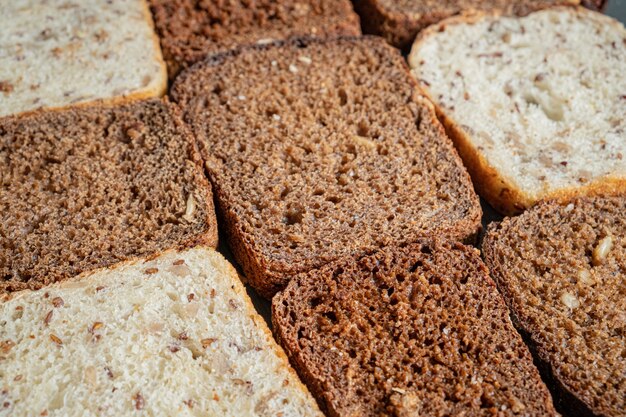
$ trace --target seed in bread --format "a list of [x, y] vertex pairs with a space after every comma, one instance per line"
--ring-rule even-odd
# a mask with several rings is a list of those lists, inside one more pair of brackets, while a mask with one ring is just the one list
[[359, 19], [353, 10], [349, 0], [300, 0], [296, 2], [281, 0], [257, 0], [253, 2], [238, 0], [223, 2], [192, 0], [150, 0], [151, 6], [171, 79], [183, 69], [211, 54], [222, 52], [244, 45], [261, 44], [296, 37], [330, 37], [342, 35], [360, 35]]
[[270, 296], [285, 286], [291, 275], [318, 267], [343, 255], [358, 253], [392, 243], [412, 241], [424, 233], [433, 233], [460, 240], [472, 239], [479, 229], [481, 210], [468, 176], [428, 101], [419, 94], [400, 54], [379, 38], [368, 37], [331, 40], [292, 41], [243, 49], [209, 59], [181, 74], [172, 87], [172, 96], [184, 109], [185, 117], [199, 141], [209, 175], [214, 186], [227, 238], [250, 283], [264, 295]]
[[293, 279], [284, 291], [274, 297], [272, 317], [275, 333], [302, 378], [330, 416], [528, 415], [556, 415], [549, 393], [532, 361], [531, 355], [510, 321], [506, 307], [476, 250], [459, 244], [442, 241], [423, 241], [403, 248], [386, 248], [367, 256], [343, 259]]
[[0, 116], [26, 112], [41, 108], [55, 108], [95, 101], [112, 101], [117, 102], [159, 96], [165, 92], [167, 81], [166, 70], [146, 0], [99, 0], [81, 1], [53, 0], [16, 0], [3, 2], [0, 20]]
[[483, 16], [448, 20], [423, 32], [415, 42], [409, 59], [413, 73], [423, 89], [435, 103], [473, 179], [479, 193], [497, 209], [506, 214], [519, 212], [540, 200], [626, 189], [626, 34], [624, 26], [611, 18], [582, 8], [563, 7], [536, 12], [522, 18]]
[[511, 310], [516, 325], [526, 335], [553, 388], [565, 415], [623, 416], [626, 409], [626, 351], [625, 347], [626, 315], [626, 197], [582, 197], [566, 203], [547, 202], [539, 204], [518, 217], [505, 220], [490, 227], [483, 245], [485, 259]]
[[537, 10], [557, 5], [578, 5], [581, 0], [520, 0], [516, 1], [504, 0], [400, 0], [353, 0], [354, 7], [361, 17], [364, 32], [381, 36], [393, 45], [401, 49], [406, 49], [410, 47], [416, 36], [421, 30], [444, 19], [455, 15], [481, 12], [496, 13], [510, 15], [524, 15]]
[[[233, 267], [217, 252], [203, 247], [180, 252], [169, 251], [151, 260], [143, 259], [67, 280], [40, 290], [19, 292], [0, 302], [0, 415], [23, 416], [126, 416], [130, 415], [269, 416], [321, 416], [315, 402], [289, 365], [286, 357], [273, 339], [265, 322], [255, 311]], [[41, 320], [48, 310], [55, 311], [52, 320], [44, 327]], [[63, 305], [54, 305], [55, 299], [63, 299]], [[155, 274], [145, 275], [147, 269], [157, 270]]]
[[[199, 243], [215, 246], [217, 242], [217, 230], [210, 186], [205, 177], [195, 141], [181, 119], [175, 105], [158, 98], [115, 107], [93, 106], [0, 119], [0, 272], [0, 292], [39, 288], [52, 282], [73, 276], [87, 270], [109, 266], [114, 263], [139, 256], [146, 256], [165, 249]], [[190, 198], [194, 201], [193, 212], [189, 208]]]

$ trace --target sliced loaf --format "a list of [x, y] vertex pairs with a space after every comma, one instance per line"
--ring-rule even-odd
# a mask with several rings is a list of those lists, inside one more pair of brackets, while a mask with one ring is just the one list
[[284, 354], [274, 341], [264, 321], [255, 311], [232, 266], [217, 252], [201, 247], [181, 252], [169, 251], [153, 259], [138, 261], [84, 275], [41, 290], [16, 293], [0, 304], [0, 415], [23, 416], [130, 416], [139, 415], [162, 416], [321, 416], [316, 404], [289, 365]]
[[251, 2], [246, 0], [212, 1], [190, 0], [150, 0], [152, 10], [171, 79], [181, 70], [209, 55], [235, 48], [239, 46], [305, 36], [325, 37], [360, 34], [359, 19], [353, 10], [349, 0], [301, 0], [297, 1], [277, 0], [258, 0]]
[[479, 193], [501, 212], [509, 214], [518, 212], [545, 198], [563, 198], [574, 195], [617, 190], [626, 192], [626, 36], [626, 30], [622, 24], [606, 16], [581, 8], [563, 7], [536, 12], [522, 18], [486, 16], [451, 19], [425, 30], [415, 42], [409, 60], [413, 73], [423, 89], [435, 103], [473, 179]]
[[272, 318], [276, 335], [298, 372], [330, 416], [438, 416], [519, 415], [534, 416], [555, 415], [550, 395], [533, 364], [531, 355], [509, 319], [508, 312], [476, 250], [459, 244], [440, 241], [423, 241], [403, 248], [388, 248], [360, 258], [347, 258], [294, 278], [285, 290], [274, 297]]
[[510, 15], [524, 15], [537, 10], [557, 5], [578, 5], [581, 0], [522, 0], [518, 1], [504, 0], [381, 0], [353, 0], [355, 8], [361, 17], [364, 32], [381, 36], [393, 45], [402, 49], [408, 48], [415, 39], [418, 32], [430, 25], [454, 15], [481, 12], [503, 13]]
[[468, 176], [428, 101], [419, 95], [400, 54], [380, 39], [368, 37], [320, 41], [293, 41], [243, 49], [214, 57], [181, 74], [172, 87], [172, 97], [183, 106], [186, 120], [200, 142], [207, 169], [214, 186], [227, 239], [248, 280], [265, 296], [270, 296], [285, 286], [292, 275], [318, 267], [339, 257], [394, 243], [409, 242], [426, 233], [434, 233], [460, 240], [471, 239], [479, 230], [481, 210]]
[[515, 323], [527, 338], [538, 359], [542, 364], [547, 378], [551, 380], [560, 406], [566, 415], [624, 416], [626, 409], [626, 217], [626, 198], [620, 197], [578, 198], [568, 203], [549, 202], [540, 204], [518, 217], [491, 226], [483, 245], [485, 259], [511, 310]]
[[0, 119], [0, 256], [0, 292], [39, 288], [48, 283], [73, 276], [87, 270], [103, 267], [134, 257], [148, 255], [165, 249], [199, 243], [216, 246], [217, 232], [210, 185], [205, 177], [195, 141], [181, 119], [175, 105], [156, 99], [115, 107], [88, 107]]
[[158, 96], [164, 93], [167, 81], [166, 71], [146, 0], [101, 0], [79, 1], [55, 0], [16, 0], [3, 2], [0, 19], [0, 116], [25, 112], [40, 108], [55, 108], [98, 100], [117, 101]]

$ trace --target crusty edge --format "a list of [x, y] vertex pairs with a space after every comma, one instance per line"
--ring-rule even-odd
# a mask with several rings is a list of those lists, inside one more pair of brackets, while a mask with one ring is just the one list
[[212, 186], [204, 174], [203, 161], [199, 149], [198, 142], [192, 132], [190, 127], [183, 121], [182, 112], [178, 105], [169, 101], [167, 97], [161, 99], [169, 109], [173, 120], [176, 126], [181, 132], [188, 144], [188, 158], [194, 165], [195, 176], [194, 180], [197, 180], [198, 191], [203, 195], [207, 212], [204, 221], [207, 227], [206, 232], [198, 234], [183, 242], [179, 246], [179, 248], [201, 245], [206, 245], [212, 248], [216, 248], [218, 244], [218, 228], [216, 216], [217, 216], [214, 203]]
[[140, 88], [125, 95], [106, 97], [49, 107], [45, 106], [3, 115], [0, 114], [0, 119], [7, 117], [20, 116], [29, 116], [44, 111], [63, 111], [69, 108], [80, 108], [95, 105], [121, 105], [132, 102], [147, 99], [161, 97], [167, 92], [167, 72], [166, 65], [163, 59], [158, 37], [155, 32], [151, 14], [146, 0], [140, 0], [142, 4], [142, 12], [152, 31], [152, 38], [155, 54], [154, 59], [159, 62], [160, 72], [159, 70], [160, 82], [153, 87], [147, 88]]
[[[429, 89], [423, 82], [419, 82], [418, 87], [421, 91], [433, 104], [440, 119], [445, 127], [446, 131], [454, 143], [468, 171], [479, 194], [489, 202], [496, 210], [505, 215], [516, 215], [533, 206], [540, 200], [553, 199], [564, 201], [579, 195], [600, 195], [609, 193], [613, 194], [621, 192], [626, 194], [626, 178], [614, 177], [609, 176], [597, 179], [584, 186], [563, 188], [551, 191], [540, 196], [529, 195], [514, 184], [487, 161], [484, 155], [474, 145], [471, 135], [462, 128], [437, 102], [430, 93]], [[462, 24], [471, 24], [486, 18], [500, 16], [496, 13], [477, 13], [470, 15], [462, 15], [449, 18], [427, 28], [417, 36], [408, 59], [409, 63], [414, 67], [415, 55], [427, 37], [438, 32], [447, 25]], [[571, 13], [582, 14], [596, 13], [580, 7], [560, 6], [551, 8]], [[623, 25], [615, 20], [608, 18], [623, 30]], [[412, 71], [414, 78], [419, 77]]]
[[313, 399], [306, 385], [303, 384], [295, 370], [291, 366], [289, 360], [284, 350], [275, 340], [265, 320], [260, 316], [247, 293], [240, 277], [233, 265], [224, 258], [222, 254], [212, 249], [208, 249], [216, 256], [220, 263], [225, 265], [233, 283], [233, 289], [244, 301], [247, 313], [256, 325], [262, 332], [268, 344], [272, 346], [273, 351], [282, 363], [281, 366], [287, 373], [293, 377], [297, 384], [296, 388], [312, 399], [311, 404], [321, 416], [321, 413], [316, 403]]
[[168, 80], [166, 63], [165, 63], [160, 45], [160, 40], [156, 32], [155, 24], [149, 7], [148, 0], [141, 0], [142, 4], [143, 14], [150, 27], [152, 36], [153, 45], [153, 49], [155, 53], [154, 59], [159, 62], [160, 72], [159, 70], [160, 82], [152, 89], [148, 89], [144, 92], [139, 91], [134, 95], [127, 96], [127, 99], [137, 99], [149, 97], [159, 97], [164, 95], [167, 90]]
[[[595, 413], [558, 376], [554, 366], [549, 360], [549, 356], [545, 348], [538, 343], [532, 331], [532, 327], [524, 318], [520, 316], [506, 279], [499, 264], [495, 251], [498, 234], [511, 223], [515, 221], [515, 218], [507, 218], [500, 222], [495, 222], [489, 225], [481, 249], [483, 259], [489, 270], [492, 278], [496, 284], [509, 310], [512, 322], [531, 352], [542, 377], [552, 392], [555, 405], [559, 411], [573, 417], [594, 416], [601, 416], [601, 413]], [[547, 201], [540, 204], [561, 203], [557, 201]]]

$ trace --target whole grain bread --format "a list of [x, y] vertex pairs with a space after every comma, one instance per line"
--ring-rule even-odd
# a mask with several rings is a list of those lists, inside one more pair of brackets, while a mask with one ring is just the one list
[[19, 292], [0, 303], [0, 415], [5, 416], [151, 416], [322, 416], [315, 402], [289, 365], [283, 352], [273, 339], [265, 322], [255, 311], [234, 269], [218, 252], [205, 248], [194, 248], [183, 252], [169, 251], [151, 260], [143, 259], [73, 278], [40, 290]]
[[175, 105], [158, 98], [115, 107], [95, 106], [0, 119], [0, 272], [0, 292], [37, 288], [91, 269], [103, 267], [138, 256], [146, 256], [171, 248], [200, 243], [216, 246], [217, 232], [211, 188], [203, 173], [202, 164], [195, 141], [182, 121]]
[[482, 12], [489, 12], [513, 15], [525, 15], [533, 11], [557, 5], [578, 5], [581, 0], [523, 0], [519, 1], [501, 0], [353, 0], [355, 9], [360, 15], [364, 33], [375, 34], [383, 37], [393, 45], [401, 49], [410, 47], [416, 36], [423, 29], [444, 19], [455, 15]]
[[150, 0], [152, 10], [171, 79], [183, 69], [211, 54], [222, 52], [241, 46], [305, 36], [330, 37], [341, 35], [360, 35], [359, 17], [354, 12], [349, 0], [301, 0], [297, 1], [277, 0], [257, 0], [252, 2], [245, 0], [212, 1], [192, 0]]
[[566, 415], [624, 416], [626, 408], [626, 238], [626, 198], [622, 197], [577, 198], [568, 203], [546, 202], [538, 205], [519, 216], [490, 226], [483, 245], [484, 257], [511, 310], [514, 322], [529, 342], [554, 390], [558, 404]]
[[622, 24], [607, 16], [581, 8], [563, 7], [539, 11], [522, 18], [499, 17], [487, 15], [447, 20], [422, 32], [414, 44], [409, 60], [411, 67], [423, 90], [433, 100], [473, 179], [478, 192], [500, 211], [506, 214], [518, 213], [542, 199], [555, 198], [566, 199], [576, 195], [619, 191], [626, 192], [626, 71], [626, 30]]
[[345, 258], [311, 272], [299, 275], [273, 300], [272, 320], [275, 334], [301, 376], [322, 407], [331, 416], [529, 415], [555, 415], [550, 395], [533, 364], [531, 355], [510, 321], [507, 309], [476, 250], [459, 244], [438, 240], [425, 240], [402, 248], [386, 248], [363, 257]]
[[3, 2], [0, 20], [0, 116], [27, 112], [42, 108], [56, 108], [96, 101], [118, 102], [160, 96], [165, 92], [167, 81], [166, 70], [148, 6], [145, 0], [101, 0], [79, 1], [57, 0], [15, 0]]
[[286, 285], [292, 275], [318, 267], [339, 257], [395, 243], [410, 242], [426, 232], [461, 240], [472, 239], [480, 227], [481, 208], [468, 176], [428, 101], [419, 94], [400, 54], [377, 37], [339, 39], [330, 41], [300, 40], [242, 49], [206, 60], [180, 75], [172, 87], [172, 97], [181, 104], [186, 119], [198, 139], [217, 198], [218, 209], [232, 250], [251, 284], [265, 296], [271, 296]]

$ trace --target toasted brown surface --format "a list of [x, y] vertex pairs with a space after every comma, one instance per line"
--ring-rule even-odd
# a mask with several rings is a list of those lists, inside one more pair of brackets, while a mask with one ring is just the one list
[[181, 70], [202, 59], [208, 55], [226, 51], [240, 46], [304, 36], [329, 37], [341, 35], [360, 35], [359, 20], [348, 0], [303, 0], [295, 1], [257, 0], [253, 1], [241, 0], [211, 1], [189, 0], [149, 0], [171, 79]]
[[626, 319], [626, 198], [622, 197], [578, 198], [568, 203], [549, 202], [540, 204], [521, 215], [491, 226], [483, 245], [485, 259], [512, 312], [516, 324], [528, 338], [539, 359], [545, 366], [547, 376], [554, 380], [557, 395], [562, 398], [563, 411], [575, 415], [625, 416], [626, 406], [626, 351], [625, 347]]
[[367, 256], [343, 259], [306, 274], [298, 275], [273, 301], [272, 318], [276, 335], [296, 368], [322, 406], [333, 416], [504, 415], [555, 415], [549, 393], [532, 362], [531, 355], [509, 319], [507, 310], [476, 250], [457, 243], [425, 240], [402, 248], [386, 248]]
[[114, 107], [85, 107], [69, 110], [37, 113], [26, 117], [12, 117], [0, 119], [0, 160], [3, 168], [0, 174], [0, 292], [40, 288], [45, 285], [84, 272], [140, 256], [149, 256], [170, 248], [181, 248], [199, 242], [215, 247], [217, 240], [217, 230], [210, 186], [204, 177], [196, 143], [181, 120], [176, 105], [157, 99]]
[[483, 12], [491, 12], [512, 15], [525, 15], [533, 11], [557, 5], [578, 5], [581, 0], [524, 0], [520, 1], [502, 0], [399, 0], [353, 0], [355, 9], [360, 15], [364, 32], [381, 36], [388, 40], [392, 45], [402, 49], [408, 48], [414, 40], [418, 32], [430, 25], [452, 16], [464, 13]]
[[390, 244], [413, 241], [426, 232], [460, 240], [471, 239], [479, 230], [481, 210], [467, 174], [428, 101], [419, 94], [400, 54], [378, 38], [326, 41], [296, 41], [241, 50], [210, 59], [182, 74], [172, 88], [172, 95], [183, 107], [186, 118], [200, 142], [207, 169], [216, 191], [218, 205], [232, 250], [251, 284], [267, 297], [285, 286], [292, 275], [317, 267], [345, 255], [359, 253]]

